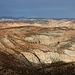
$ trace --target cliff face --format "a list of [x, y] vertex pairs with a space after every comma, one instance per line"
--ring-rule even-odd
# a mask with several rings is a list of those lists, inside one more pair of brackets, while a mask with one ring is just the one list
[[[68, 75], [71, 73], [74, 73], [75, 75], [75, 68], [74, 70], [75, 64], [74, 66], [75, 58], [75, 25], [74, 21], [68, 21], [59, 20], [61, 21], [55, 20], [48, 20], [49, 23], [46, 25], [45, 23], [44, 25], [40, 24], [34, 24], [20, 23], [16, 23], [16, 22], [12, 24], [13, 23], [1, 23], [0, 30], [0, 74], [7, 75], [7, 74], [16, 75], [22, 75], [26, 73], [27, 74], [43, 74], [41, 73], [54, 75], [56, 74], [52, 72], [54, 72], [59, 73], [64, 75]], [[65, 73], [67, 69], [68, 72], [68, 67], [70, 67], [71, 70], [69, 70], [70, 73], [68, 74]], [[60, 71], [57, 70], [61, 69], [60, 70]]]

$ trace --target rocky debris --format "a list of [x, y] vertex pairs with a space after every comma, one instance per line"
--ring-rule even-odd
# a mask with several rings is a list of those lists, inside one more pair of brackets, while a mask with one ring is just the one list
[[[4, 26], [1, 25], [0, 30], [0, 75], [23, 75], [27, 74], [28, 75], [32, 75], [43, 74], [43, 75], [47, 74], [56, 75], [58, 73], [60, 73], [62, 75], [70, 75], [74, 73], [75, 74], [75, 56], [75, 30], [74, 23], [73, 21], [73, 25], [71, 20], [48, 20], [49, 23], [48, 24], [43, 26], [44, 25], [37, 26], [39, 25], [31, 24], [27, 25], [23, 22], [19, 24], [19, 23], [17, 24], [13, 23], [13, 25], [9, 24]], [[69, 69], [70, 74], [66, 72], [68, 72], [68, 67], [70, 70]], [[50, 22], [53, 26], [49, 26]], [[2, 25], [2, 22], [1, 23]], [[56, 25], [57, 24], [59, 25]]]

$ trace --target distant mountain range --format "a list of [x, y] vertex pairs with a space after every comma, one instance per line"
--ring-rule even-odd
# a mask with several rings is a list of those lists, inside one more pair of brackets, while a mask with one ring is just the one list
[[74, 21], [75, 18], [45, 18], [33, 17], [32, 18], [26, 17], [17, 17], [7, 16], [3, 16], [1, 17], [0, 18], [0, 19], [4, 18], [5, 19], [54, 19], [58, 20], [63, 19], [71, 19], [72, 20], [73, 19]]

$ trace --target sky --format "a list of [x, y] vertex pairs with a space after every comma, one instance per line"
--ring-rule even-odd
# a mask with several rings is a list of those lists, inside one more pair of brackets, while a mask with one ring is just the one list
[[0, 17], [5, 16], [9, 17], [10, 16], [15, 17], [19, 17], [34, 18], [75, 18], [75, 0], [0, 0]]

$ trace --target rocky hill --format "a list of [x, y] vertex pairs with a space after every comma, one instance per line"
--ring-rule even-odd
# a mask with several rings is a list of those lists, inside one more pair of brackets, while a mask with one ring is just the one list
[[0, 20], [0, 75], [34, 75], [42, 75], [40, 74], [47, 75], [58, 75], [56, 74], [63, 75], [71, 75], [75, 74], [75, 40], [75, 20], [69, 20], [65, 19], [57, 20], [50, 19], [46, 20], [27, 20], [8, 20], [2, 19], [4, 20]]

